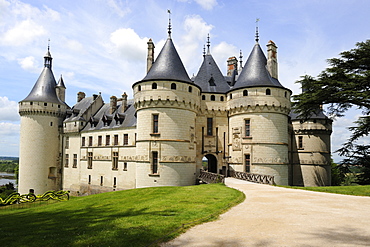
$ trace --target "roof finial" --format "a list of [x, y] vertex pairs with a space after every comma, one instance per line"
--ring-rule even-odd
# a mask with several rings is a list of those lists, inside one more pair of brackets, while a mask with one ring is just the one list
[[207, 55], [206, 54], [206, 49], [204, 44], [203, 49], [203, 56]]
[[256, 42], [257, 44], [259, 41], [259, 36], [258, 27], [258, 23], [260, 19], [258, 17], [256, 20], [256, 40], [255, 38]]
[[168, 32], [168, 38], [171, 38], [171, 11], [168, 9], [167, 11], [169, 15], [169, 19]]
[[210, 54], [210, 37], [208, 32], [207, 43], [207, 54]]
[[48, 40], [48, 51], [50, 51], [50, 37]]
[[240, 63], [240, 67], [242, 70], [242, 61], [243, 55], [242, 54], [242, 50], [240, 50], [240, 56], [239, 57], [240, 61], [239, 59]]

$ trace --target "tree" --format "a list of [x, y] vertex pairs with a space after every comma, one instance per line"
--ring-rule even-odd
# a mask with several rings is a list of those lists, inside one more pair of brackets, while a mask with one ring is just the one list
[[370, 145], [360, 144], [361, 138], [369, 135], [370, 129], [370, 39], [365, 42], [360, 42], [356, 44], [356, 48], [340, 53], [340, 58], [336, 58], [328, 59], [329, 67], [323, 71], [315, 78], [307, 75], [302, 77], [297, 83], [301, 83], [303, 90], [301, 94], [293, 96], [293, 107], [300, 115], [304, 119], [308, 119], [310, 115], [318, 109], [320, 105], [327, 104], [327, 112], [330, 116], [341, 117], [349, 109], [353, 107], [361, 110], [363, 115], [355, 122], [355, 126], [348, 128], [352, 132], [350, 137], [337, 152], [345, 158], [339, 165], [346, 166], [348, 165], [362, 167], [362, 174], [358, 177], [361, 184], [370, 184]]

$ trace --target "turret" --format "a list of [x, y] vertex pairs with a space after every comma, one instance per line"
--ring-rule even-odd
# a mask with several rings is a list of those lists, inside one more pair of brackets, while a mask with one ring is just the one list
[[168, 38], [158, 56], [145, 77], [133, 85], [135, 106], [137, 118], [137, 131], [136, 154], [140, 159], [136, 164], [136, 172], [141, 175], [136, 178], [136, 187], [161, 186], [181, 186], [194, 184], [196, 179], [196, 166], [195, 159], [196, 155], [194, 134], [195, 136], [195, 121], [199, 104], [199, 100], [200, 88], [191, 81], [177, 52], [171, 37], [170, 25], [169, 27]]
[[[62, 101], [64, 96], [58, 96], [56, 90], [57, 85], [52, 70], [52, 59], [49, 48], [44, 58], [44, 67], [40, 76], [29, 94], [26, 98], [19, 102], [19, 113], [21, 117], [20, 138], [20, 153], [19, 176], [19, 182], [18, 191], [22, 194], [26, 194], [31, 190], [38, 194], [44, 193], [49, 190], [57, 190], [61, 189], [61, 156], [62, 152], [60, 143], [62, 122], [66, 114], [67, 105]], [[60, 90], [66, 87], [60, 83]]]
[[274, 176], [277, 184], [287, 185], [290, 183], [289, 170], [288, 141], [288, 115], [290, 111], [290, 99], [291, 91], [281, 85], [277, 78], [273, 78], [266, 68], [267, 60], [259, 44], [258, 31], [256, 37], [256, 43], [245, 64], [237, 80], [232, 89], [228, 92], [227, 105], [229, 112], [229, 142], [231, 143], [229, 164], [231, 169], [238, 171], [269, 175]]

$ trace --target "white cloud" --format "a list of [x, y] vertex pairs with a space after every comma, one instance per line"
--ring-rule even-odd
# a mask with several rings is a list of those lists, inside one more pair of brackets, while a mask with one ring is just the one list
[[195, 2], [201, 6], [203, 8], [207, 10], [212, 10], [217, 4], [217, 0], [195, 0]]
[[214, 26], [206, 23], [199, 15], [192, 15], [190, 16], [186, 16], [183, 26], [185, 32], [181, 39], [179, 46], [180, 55], [183, 62], [186, 66], [188, 68], [188, 72], [193, 71], [198, 69], [199, 65], [198, 63], [194, 63], [194, 54], [199, 54], [200, 59], [202, 52], [202, 47], [205, 43], [207, 39], [207, 35], [210, 33]]
[[18, 62], [24, 70], [36, 73], [38, 73], [40, 72], [40, 68], [39, 68], [37, 60], [32, 56], [28, 56], [28, 57], [18, 59]]
[[108, 4], [118, 16], [123, 17], [127, 14], [131, 12], [132, 11], [128, 8], [125, 8], [121, 5], [123, 5], [123, 3], [118, 1], [118, 2], [114, 0], [108, 0], [107, 2]]
[[14, 101], [10, 101], [7, 97], [4, 97], [0, 96], [0, 121], [19, 121], [20, 118], [18, 114], [18, 103]]
[[234, 56], [238, 57], [239, 52], [236, 46], [227, 43], [223, 41], [222, 43], [216, 45], [212, 50], [212, 54], [214, 58], [217, 62], [222, 72], [226, 70], [226, 62], [229, 57]]
[[126, 60], [141, 61], [145, 60], [146, 49], [147, 43], [149, 39], [147, 38], [140, 38], [138, 34], [134, 30], [130, 28], [124, 28], [114, 31], [110, 36], [110, 40], [114, 45], [113, 53], [117, 53], [120, 57]]
[[0, 37], [0, 41], [3, 45], [12, 46], [21, 46], [29, 43], [41, 36], [47, 33], [43, 26], [39, 25], [32, 20], [23, 20], [15, 25], [14, 27], [6, 31], [2, 37]]
[[4, 137], [5, 136], [15, 136], [19, 135], [20, 128], [20, 124], [18, 123], [0, 122], [0, 136]]

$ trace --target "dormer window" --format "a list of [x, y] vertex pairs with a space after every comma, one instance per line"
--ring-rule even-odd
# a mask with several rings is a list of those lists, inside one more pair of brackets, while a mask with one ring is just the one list
[[209, 85], [212, 86], [216, 86], [213, 76], [211, 76], [211, 77], [208, 82], [209, 82]]

